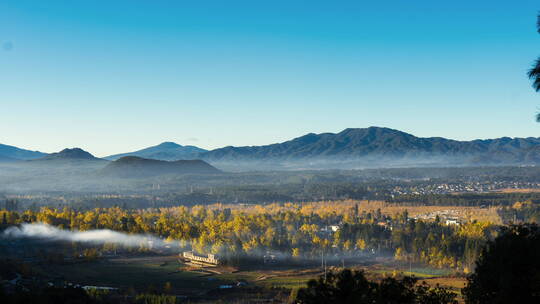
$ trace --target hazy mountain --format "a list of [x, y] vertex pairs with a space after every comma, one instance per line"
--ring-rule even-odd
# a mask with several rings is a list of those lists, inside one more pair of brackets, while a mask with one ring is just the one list
[[12, 162], [19, 161], [16, 159], [12, 158], [1, 155], [0, 156], [0, 163]]
[[540, 163], [540, 138], [505, 138], [483, 140], [463, 141], [452, 140], [439, 137], [420, 138], [407, 133], [392, 129], [376, 127], [369, 128], [347, 129], [339, 133], [308, 134], [286, 142], [262, 146], [234, 147], [226, 147], [199, 154], [202, 159], [218, 162], [238, 162], [245, 161], [258, 162], [265, 161], [286, 163], [303, 162], [321, 164], [325, 161], [355, 163], [368, 166], [403, 165], [409, 164], [414, 165], [422, 164], [443, 165], [493, 164], [533, 164]]
[[171, 142], [165, 142], [158, 145], [132, 152], [120, 154], [113, 155], [105, 157], [105, 159], [112, 160], [116, 160], [122, 157], [127, 156], [135, 156], [149, 159], [153, 159], [170, 161], [184, 159], [190, 159], [195, 158], [196, 154], [202, 153], [208, 151], [194, 146], [184, 146]]
[[79, 148], [67, 149], [68, 148], [56, 153], [52, 153], [38, 159], [33, 160], [34, 162], [43, 161], [61, 160], [74, 161], [105, 161], [105, 160], [94, 157], [92, 154]]
[[26, 160], [40, 158], [48, 154], [37, 151], [32, 151], [19, 148], [12, 146], [0, 144], [0, 161], [12, 160]]
[[37, 159], [1, 163], [0, 168], [0, 183], [5, 187], [15, 191], [24, 191], [27, 189], [37, 189], [47, 191], [78, 189], [91, 189], [97, 182], [101, 182], [103, 178], [97, 178], [96, 173], [107, 165], [109, 161], [97, 158], [85, 151], [79, 148], [65, 149], [59, 152], [50, 154], [44, 157]]
[[126, 156], [110, 163], [105, 168], [101, 169], [101, 173], [108, 176], [123, 177], [134, 177], [149, 176], [167, 174], [210, 174], [218, 173], [222, 172], [206, 162], [201, 160], [190, 160], [168, 161], [141, 158], [134, 156]]

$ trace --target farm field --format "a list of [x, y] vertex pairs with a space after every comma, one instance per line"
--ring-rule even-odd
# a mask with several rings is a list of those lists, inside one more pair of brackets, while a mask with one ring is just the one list
[[450, 212], [462, 220], [467, 221], [471, 221], [490, 222], [494, 224], [502, 224], [501, 219], [497, 212], [500, 207], [491, 207], [485, 208], [464, 206], [448, 205], [449, 206], [433, 205], [395, 204], [382, 201], [358, 200], [341, 200], [338, 201], [305, 202], [300, 205], [290, 203], [281, 205], [277, 204], [257, 205], [214, 204], [206, 206], [209, 210], [218, 210], [229, 209], [250, 214], [254, 214], [267, 213], [272, 214], [289, 210], [300, 209], [301, 214], [321, 214], [325, 212], [334, 212], [337, 214], [345, 214], [349, 213], [351, 209], [358, 205], [358, 212], [374, 213], [379, 209], [382, 214], [389, 216], [395, 216], [407, 211], [410, 217], [416, 217], [432, 213], [441, 212]]
[[[269, 290], [279, 290], [283, 293], [289, 293], [305, 286], [308, 281], [323, 274], [322, 268], [312, 265], [300, 266], [296, 265], [292, 266], [283, 265], [256, 267], [248, 267], [244, 269], [236, 269], [229, 267], [209, 268], [211, 272], [196, 269], [178, 262], [177, 256], [153, 256], [151, 257], [140, 257], [105, 259], [93, 262], [48, 266], [43, 266], [43, 270], [51, 279], [60, 278], [75, 284], [112, 287], [127, 290], [162, 290], [167, 283], [171, 292], [179, 296], [185, 296], [196, 299], [203, 299], [213, 294], [224, 292], [218, 288], [222, 285], [235, 285], [239, 282], [244, 282], [249, 289], [258, 288], [263, 294]], [[408, 275], [417, 277], [421, 281], [425, 281], [432, 286], [436, 284], [452, 288], [457, 294], [464, 285], [465, 279], [461, 277], [452, 277], [450, 271], [438, 269], [414, 267], [410, 270], [401, 268], [387, 261], [383, 263], [362, 263], [358, 265], [347, 265], [355, 270], [364, 270], [368, 276], [375, 279], [395, 275]], [[330, 265], [329, 270], [337, 271], [341, 268]]]
[[380, 209], [382, 214], [393, 215], [399, 214], [406, 210], [411, 217], [415, 217], [430, 213], [450, 211], [456, 214], [456, 216], [464, 220], [471, 221], [490, 222], [496, 224], [501, 224], [500, 216], [496, 213], [499, 207], [482, 208], [478, 207], [454, 206], [424, 206], [402, 205], [398, 205], [375, 201], [366, 201], [359, 205], [361, 210], [367, 212]]
[[540, 189], [538, 188], [516, 188], [518, 189], [512, 188], [504, 188], [506, 189], [501, 189], [494, 192], [505, 193], [535, 193], [540, 192]]
[[86, 263], [82, 263], [59, 265], [55, 265], [51, 267], [44, 267], [47, 273], [53, 278], [62, 278], [66, 281], [82, 285], [103, 286], [126, 289], [132, 288], [138, 290], [160, 290], [166, 283], [170, 283], [172, 290], [179, 294], [189, 293], [194, 294], [217, 287], [222, 283], [218, 280], [208, 280], [199, 273], [179, 270], [179, 265], [175, 256], [169, 257], [136, 258], [128, 259], [112, 259]]

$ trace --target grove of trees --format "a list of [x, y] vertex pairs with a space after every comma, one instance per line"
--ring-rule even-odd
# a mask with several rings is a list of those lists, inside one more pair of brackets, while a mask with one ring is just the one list
[[433, 288], [423, 283], [418, 285], [416, 279], [410, 277], [406, 277], [399, 279], [389, 277], [377, 282], [367, 280], [362, 271], [352, 271], [347, 268], [337, 273], [329, 273], [326, 277], [322, 276], [317, 280], [310, 280], [305, 288], [300, 289], [296, 298], [295, 303], [300, 304], [322, 304], [331, 303], [354, 304], [388, 304], [392, 303], [409, 304], [457, 304], [457, 295], [448, 289], [437, 286]]
[[[318, 259], [323, 255], [339, 258], [367, 255], [392, 256], [404, 263], [423, 263], [438, 267], [447, 267], [466, 272], [470, 271], [484, 243], [496, 234], [498, 227], [489, 223], [471, 222], [460, 225], [447, 225], [439, 221], [423, 221], [410, 218], [407, 212], [391, 216], [382, 214], [380, 210], [358, 212], [358, 206], [336, 202], [308, 204], [281, 204], [257, 205], [248, 209], [210, 208], [204, 206], [160, 208], [128, 210], [117, 207], [77, 211], [67, 207], [62, 209], [42, 208], [38, 211], [29, 210], [22, 212], [0, 210], [0, 224], [4, 227], [24, 223], [43, 222], [63, 229], [78, 230], [108, 229], [135, 234], [150, 234], [202, 253], [214, 253], [222, 256], [230, 263], [269, 251], [275, 252], [292, 259], [310, 258]], [[106, 243], [103, 248], [109, 250], [116, 245]], [[330, 226], [338, 227], [334, 232]]]

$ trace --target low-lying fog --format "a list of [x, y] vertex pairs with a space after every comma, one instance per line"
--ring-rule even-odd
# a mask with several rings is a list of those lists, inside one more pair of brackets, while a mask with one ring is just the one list
[[[224, 198], [219, 195], [219, 189], [244, 186], [268, 186], [276, 189], [291, 187], [290, 193], [303, 193], [311, 186], [319, 184], [330, 186], [338, 184], [359, 185], [375, 181], [381, 181], [443, 179], [491, 179], [502, 178], [510, 180], [524, 176], [531, 181], [540, 180], [540, 167], [427, 167], [407, 167], [408, 162], [403, 162], [403, 167], [375, 169], [371, 168], [358, 169], [363, 162], [351, 162], [349, 169], [323, 169], [332, 162], [314, 161], [306, 165], [306, 169], [302, 170], [297, 167], [293, 170], [262, 170], [253, 163], [243, 172], [227, 171], [222, 164], [211, 164], [222, 170], [218, 173], [206, 174], [154, 174], [144, 171], [151, 174], [129, 177], [110, 176], [102, 169], [108, 165], [109, 161], [80, 161], [72, 160], [63, 162], [43, 162], [25, 161], [9, 163], [0, 163], [0, 195], [48, 193], [65, 194], [131, 194], [160, 195], [167, 193], [201, 194], [206, 195], [215, 202]], [[234, 193], [229, 193], [227, 199], [234, 199]], [[317, 170], [309, 169], [314, 166]], [[298, 162], [295, 166], [303, 164]]]

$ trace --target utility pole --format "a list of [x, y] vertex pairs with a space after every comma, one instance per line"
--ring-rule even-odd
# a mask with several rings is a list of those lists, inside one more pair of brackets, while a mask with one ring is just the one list
[[326, 283], [327, 277], [326, 264], [326, 260], [324, 254], [324, 250], [322, 250], [321, 253], [321, 267], [324, 273], [324, 280]]
[[324, 253], [324, 249], [322, 252], [322, 261], [324, 272], [324, 280], [326, 283], [327, 277], [327, 263]]

